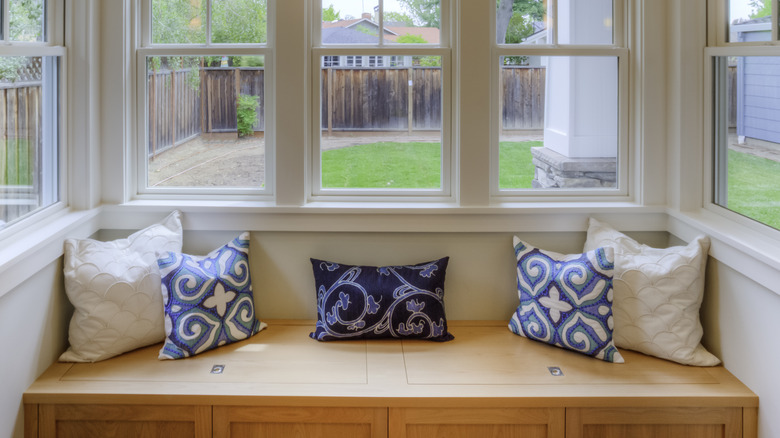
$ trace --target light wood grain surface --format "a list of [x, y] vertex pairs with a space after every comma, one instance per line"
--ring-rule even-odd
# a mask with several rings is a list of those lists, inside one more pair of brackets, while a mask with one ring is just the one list
[[[366, 341], [319, 342], [308, 338], [314, 323], [306, 321], [269, 321], [269, 328], [248, 340], [184, 360], [157, 361], [158, 344], [107, 361], [91, 364], [54, 364], [24, 394], [24, 403], [180, 404], [184, 395], [189, 404], [209, 405], [414, 407], [457, 407], [478, 405], [485, 407], [620, 407], [627, 406], [650, 407], [758, 407], [758, 398], [722, 367], [704, 368], [684, 366], [622, 349], [626, 364], [612, 364], [519, 337], [509, 332], [504, 322], [467, 322], [450, 324], [456, 340], [445, 343], [388, 340]], [[548, 366], [559, 366], [564, 375], [556, 378], [548, 372]], [[213, 364], [226, 366], [222, 374], [210, 374]]]

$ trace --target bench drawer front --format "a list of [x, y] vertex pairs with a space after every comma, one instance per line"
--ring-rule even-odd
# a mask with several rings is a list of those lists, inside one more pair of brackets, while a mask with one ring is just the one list
[[38, 434], [39, 438], [101, 438], [109, 436], [116, 438], [183, 438], [187, 437], [204, 438], [211, 436], [211, 406], [161, 406], [139, 405], [61, 405], [40, 405]]
[[564, 438], [564, 431], [565, 416], [563, 408], [487, 408], [463, 409], [451, 408], [429, 409], [411, 409], [399, 408], [390, 410], [390, 421], [389, 426], [390, 438], [436, 438], [440, 437], [459, 438], [488, 438], [492, 437], [511, 438]]
[[625, 437], [644, 438], [678, 437], [683, 438], [743, 438], [742, 408], [570, 408], [566, 410], [567, 424], [567, 438], [621, 438]]
[[288, 437], [305, 438], [326, 437], [387, 438], [387, 408], [336, 408], [314, 407], [272, 407], [256, 406], [250, 407], [214, 406], [214, 438], [265, 438]]

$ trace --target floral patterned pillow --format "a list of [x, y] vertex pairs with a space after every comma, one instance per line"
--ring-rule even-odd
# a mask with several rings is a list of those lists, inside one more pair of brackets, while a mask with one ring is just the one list
[[231, 343], [247, 339], [267, 326], [256, 319], [249, 267], [249, 233], [245, 232], [232, 241], [204, 256], [194, 256], [170, 252], [158, 261], [162, 279], [162, 289], [165, 318], [165, 342], [159, 354], [159, 359], [176, 359], [188, 357]]
[[613, 325], [612, 308], [613, 292], [612, 281], [614, 266], [614, 252], [612, 248], [600, 248], [581, 254], [564, 255], [536, 248], [514, 237], [514, 246], [517, 262], [517, 285], [520, 302], [509, 323], [509, 329], [516, 334], [594, 357], [608, 362], [623, 363], [623, 358], [613, 343]]
[[454, 337], [448, 332], [443, 300], [445, 275], [448, 262], [446, 258], [414, 265], [377, 267], [345, 265], [311, 258], [317, 292], [317, 321], [315, 329], [309, 336], [320, 341], [347, 339], [399, 338], [414, 338], [438, 341], [449, 341]]

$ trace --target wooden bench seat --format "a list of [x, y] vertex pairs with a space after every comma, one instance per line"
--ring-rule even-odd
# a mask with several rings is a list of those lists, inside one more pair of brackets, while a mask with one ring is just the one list
[[[704, 368], [683, 366], [622, 349], [626, 364], [611, 364], [519, 337], [509, 332], [504, 322], [466, 322], [450, 324], [456, 340], [445, 343], [418, 341], [354, 341], [319, 343], [307, 337], [314, 323], [297, 321], [269, 321], [269, 328], [250, 339], [185, 360], [158, 361], [159, 344], [94, 364], [55, 363], [25, 393], [25, 437], [149, 436], [154, 437], [337, 437], [619, 437], [756, 437], [758, 397], [722, 367]], [[221, 373], [211, 373], [215, 366], [225, 366]], [[556, 376], [549, 367], [560, 368]]]

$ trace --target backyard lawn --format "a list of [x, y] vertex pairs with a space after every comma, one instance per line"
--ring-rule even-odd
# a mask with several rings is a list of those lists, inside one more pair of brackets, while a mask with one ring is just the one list
[[730, 150], [728, 168], [728, 208], [736, 212], [762, 222], [780, 230], [780, 162], [748, 154]]
[[[428, 189], [440, 187], [441, 148], [439, 143], [419, 142], [402, 143], [392, 142], [380, 142], [325, 151], [322, 155], [323, 165], [323, 188], [415, 188]], [[534, 175], [534, 170], [530, 148], [544, 145], [541, 141], [525, 141], [523, 142], [500, 142], [500, 188], [530, 188]]]

